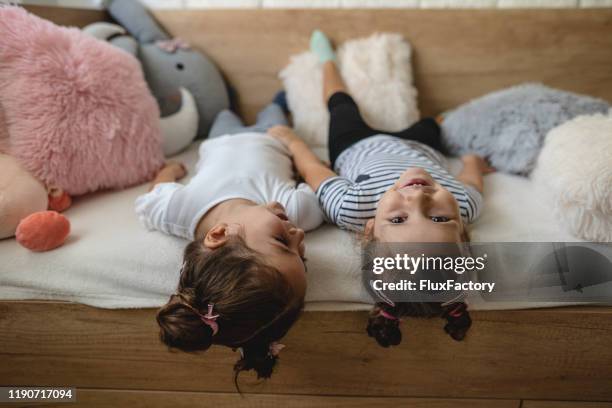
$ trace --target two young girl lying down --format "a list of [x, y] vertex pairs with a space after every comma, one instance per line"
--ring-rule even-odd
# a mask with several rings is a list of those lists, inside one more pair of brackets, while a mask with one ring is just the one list
[[[186, 174], [181, 164], [167, 164], [155, 178], [153, 190], [137, 199], [136, 211], [146, 227], [192, 240], [186, 248], [177, 291], [157, 314], [162, 342], [185, 351], [207, 350], [214, 343], [240, 350], [240, 357], [234, 368], [236, 378], [240, 371], [254, 369], [259, 377], [269, 378], [282, 346], [278, 343], [298, 318], [303, 308], [306, 289], [304, 232], [315, 228], [323, 222], [323, 216], [341, 228], [362, 233], [366, 241], [395, 242], [464, 242], [469, 240], [466, 225], [477, 217], [482, 205], [483, 175], [492, 170], [482, 158], [473, 155], [463, 157], [463, 169], [456, 179], [444, 168], [439, 127], [433, 119], [424, 119], [398, 133], [373, 130], [363, 120], [356, 104], [348, 93], [336, 67], [333, 48], [324, 34], [314, 31], [310, 46], [324, 68], [324, 97], [330, 111], [329, 154], [333, 171], [321, 162], [289, 127], [279, 97], [259, 113], [255, 126], [245, 127], [236, 115], [227, 110], [219, 114], [206, 141], [201, 144], [195, 174], [186, 186], [175, 182]], [[400, 344], [399, 322], [402, 316], [444, 316], [448, 321], [445, 329], [454, 339], [461, 340], [471, 324], [465, 305], [459, 302], [445, 307], [437, 303], [377, 303], [370, 315], [367, 332], [383, 346]], [[294, 178], [293, 164], [306, 183], [297, 184]]]

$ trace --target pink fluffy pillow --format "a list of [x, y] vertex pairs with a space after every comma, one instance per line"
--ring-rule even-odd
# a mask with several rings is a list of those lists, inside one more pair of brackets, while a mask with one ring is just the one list
[[106, 43], [90, 37], [75, 28], [60, 27], [30, 14], [21, 8], [0, 6], [0, 114], [3, 118], [5, 129], [0, 130], [0, 150], [16, 157], [27, 170], [48, 186], [60, 187], [73, 196], [107, 188], [121, 188], [143, 182], [151, 178], [163, 162], [160, 138], [158, 107], [147, 86], [139, 62], [128, 54]]

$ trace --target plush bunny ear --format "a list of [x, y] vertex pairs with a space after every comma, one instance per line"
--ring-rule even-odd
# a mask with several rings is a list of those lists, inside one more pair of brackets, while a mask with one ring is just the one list
[[170, 38], [157, 23], [142, 4], [137, 0], [111, 0], [108, 9], [110, 15], [118, 22], [135, 38], [141, 43], [152, 43], [158, 41], [162, 41]]

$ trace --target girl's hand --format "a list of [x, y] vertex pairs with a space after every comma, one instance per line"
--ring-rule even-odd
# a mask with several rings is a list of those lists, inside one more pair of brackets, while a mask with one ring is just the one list
[[267, 130], [268, 134], [281, 142], [286, 147], [290, 154], [298, 173], [311, 188], [313, 191], [317, 191], [322, 182], [329, 178], [337, 175], [321, 162], [302, 139], [293, 132], [292, 129], [286, 126], [275, 126]]
[[492, 173], [497, 170], [489, 164], [487, 160], [480, 156], [475, 154], [469, 154], [461, 157], [462, 162], [466, 165], [472, 165], [476, 167], [483, 175]]
[[286, 126], [281, 125], [277, 125], [268, 129], [267, 132], [268, 134], [281, 142], [287, 149], [291, 150], [292, 145], [297, 142], [302, 142], [302, 139], [294, 133], [292, 129]]
[[185, 166], [181, 163], [175, 162], [167, 162], [159, 171], [157, 175], [150, 186], [149, 191], [150, 191], [157, 185], [161, 183], [165, 183], [174, 182], [184, 177], [187, 173]]
[[159, 174], [167, 175], [167, 176], [171, 177], [175, 180], [179, 180], [183, 178], [187, 174], [187, 170], [183, 164], [179, 162], [169, 162], [164, 165], [164, 167], [160, 170]]

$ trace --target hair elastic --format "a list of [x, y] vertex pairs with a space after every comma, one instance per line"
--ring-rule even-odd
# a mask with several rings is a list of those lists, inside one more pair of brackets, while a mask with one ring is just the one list
[[216, 320], [219, 316], [218, 314], [214, 315], [212, 314], [214, 306], [215, 305], [209, 303], [208, 306], [207, 314], [205, 315], [201, 315], [200, 313], [200, 317], [204, 324], [205, 324], [212, 328], [213, 336], [216, 335], [219, 329], [218, 324]]
[[198, 315], [203, 323], [211, 328], [213, 336], [216, 335], [219, 329], [218, 322], [217, 324], [216, 320], [219, 316], [219, 314], [213, 315], [214, 304], [209, 303], [207, 313], [203, 315], [195, 308], [187, 303], [181, 302], [183, 305]]
[[378, 314], [383, 317], [390, 320], [397, 320], [399, 321], [400, 319], [394, 316], [382, 309], [380, 309]]
[[462, 316], [464, 311], [463, 303], [459, 303], [454, 309], [449, 312], [448, 311], [448, 315], [452, 317], [457, 318]]
[[280, 351], [286, 347], [285, 345], [274, 341], [270, 343], [269, 348], [269, 355], [273, 357], [278, 357], [280, 353]]

